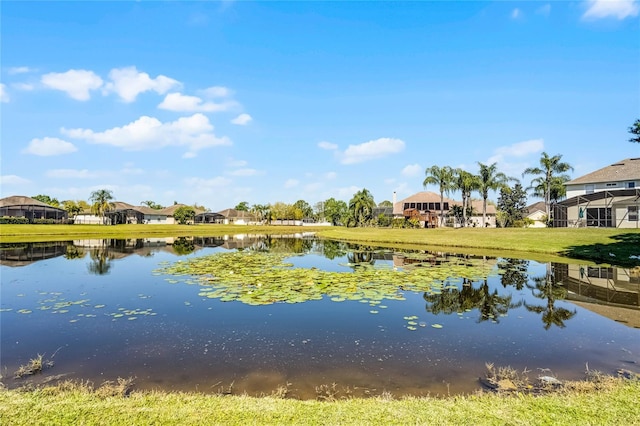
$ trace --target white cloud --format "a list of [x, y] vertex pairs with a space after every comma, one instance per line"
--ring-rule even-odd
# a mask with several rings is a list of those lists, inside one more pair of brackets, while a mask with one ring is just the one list
[[347, 187], [337, 188], [337, 192], [339, 200], [340, 199], [346, 199], [348, 200], [353, 197], [354, 194], [362, 189], [363, 188], [361, 188], [357, 186], [351, 186]]
[[488, 161], [489, 164], [503, 160], [507, 157], [522, 157], [543, 151], [544, 147], [544, 139], [534, 139], [516, 143], [511, 145], [499, 147], [494, 150], [494, 154]]
[[325, 178], [328, 180], [332, 180], [336, 178], [337, 177], [337, 173], [335, 172], [329, 172], [325, 174]]
[[0, 176], [0, 185], [22, 185], [30, 183], [30, 181], [29, 180], [16, 175], [4, 175]]
[[322, 141], [318, 143], [318, 147], [322, 148], [320, 149], [331, 150], [335, 150], [339, 147], [337, 146], [339, 145], [325, 141]]
[[199, 92], [205, 97], [212, 98], [220, 98], [229, 97], [233, 95], [233, 91], [227, 87], [219, 86], [213, 86], [203, 90]]
[[551, 5], [547, 3], [547, 4], [544, 5], [540, 7], [536, 10], [536, 13], [541, 15], [548, 16], [550, 15], [551, 11]]
[[33, 72], [33, 70], [26, 66], [22, 66], [18, 67], [12, 67], [8, 69], [8, 74], [13, 75], [22, 74], [26, 73]]
[[231, 184], [233, 182], [229, 179], [224, 177], [217, 177], [209, 179], [190, 177], [192, 178], [185, 178], [183, 182], [189, 187], [201, 188], [205, 188], [207, 189], [225, 187]]
[[35, 85], [30, 83], [12, 83], [11, 86], [16, 89], [26, 91], [31, 91], [35, 89]]
[[342, 164], [355, 164], [383, 157], [403, 151], [406, 144], [401, 140], [392, 138], [379, 138], [381, 139], [374, 140], [357, 145], [350, 145], [341, 156], [341, 160]]
[[611, 17], [622, 20], [628, 17], [634, 17], [638, 15], [640, 8], [637, 0], [587, 0], [586, 3], [587, 9], [581, 18], [588, 20], [592, 20]]
[[52, 170], [48, 170], [45, 174], [46, 177], [62, 179], [90, 179], [95, 178], [102, 177], [102, 174], [98, 172], [91, 172], [87, 169], [78, 170], [76, 169], [54, 169]]
[[230, 175], [235, 176], [241, 177], [254, 176], [260, 174], [258, 170], [250, 168], [244, 168], [236, 170], [235, 170], [229, 173]]
[[167, 94], [165, 98], [157, 107], [161, 109], [179, 112], [217, 112], [229, 110], [237, 104], [233, 102], [216, 103], [212, 102], [204, 102], [200, 97], [184, 95], [176, 92]]
[[514, 19], [518, 19], [522, 17], [523, 15], [523, 14], [521, 10], [517, 8], [516, 8], [512, 10], [511, 14], [511, 18]]
[[51, 89], [62, 91], [75, 100], [85, 101], [90, 99], [90, 91], [99, 89], [103, 84], [103, 80], [92, 71], [72, 69], [63, 73], [52, 73], [44, 74], [41, 78], [42, 84]]
[[139, 72], [135, 66], [116, 69], [112, 69], [109, 74], [110, 81], [106, 84], [104, 89], [105, 93], [115, 92], [123, 101], [129, 103], [135, 101], [138, 95], [144, 92], [153, 91], [161, 95], [166, 93], [173, 88], [181, 86], [180, 82], [171, 78], [162, 75], [152, 78], [147, 73]]
[[298, 180], [294, 179], [288, 179], [284, 184], [284, 188], [288, 189], [291, 188], [298, 186], [299, 182]]
[[251, 120], [252, 122], [252, 117], [248, 114], [244, 113], [231, 120], [232, 125], [233, 124], [240, 125], [247, 125]]
[[143, 175], [144, 170], [130, 166], [132, 165], [125, 165], [121, 170], [97, 170], [91, 171], [87, 169], [52, 169], [45, 172], [45, 177], [60, 179], [86, 179], [109, 178], [116, 178], [128, 175]]
[[310, 183], [304, 186], [304, 191], [306, 194], [313, 193], [321, 189], [324, 185], [322, 182], [313, 182], [315, 183]]
[[172, 122], [163, 123], [155, 117], [143, 116], [133, 122], [121, 127], [117, 127], [100, 132], [96, 132], [90, 129], [61, 129], [62, 133], [72, 138], [85, 140], [91, 143], [116, 146], [128, 151], [137, 151], [151, 149], [156, 149], [169, 146], [186, 146], [188, 150], [183, 157], [188, 158], [194, 157], [199, 150], [210, 147], [233, 144], [228, 137], [218, 137], [213, 133], [214, 127], [206, 116], [199, 112], [189, 117], [182, 117]]
[[22, 151], [23, 153], [41, 156], [53, 156], [71, 153], [77, 151], [77, 149], [72, 143], [56, 138], [46, 137], [41, 139], [37, 138], [32, 139], [27, 148]]
[[408, 165], [403, 168], [401, 172], [402, 175], [408, 177], [415, 177], [420, 175], [424, 172], [423, 171], [422, 167], [418, 164], [411, 164], [413, 165]]
[[544, 139], [533, 139], [498, 148], [494, 150], [494, 154], [487, 160], [486, 164], [498, 163], [499, 170], [510, 176], [517, 176], [521, 174], [524, 169], [528, 166], [527, 157], [544, 151]]
[[0, 83], [0, 102], [4, 102], [5, 103], [9, 102], [10, 98], [7, 92], [6, 93], [6, 88], [5, 84]]
[[227, 163], [229, 167], [243, 167], [247, 165], [248, 163], [247, 161], [243, 160], [236, 160], [232, 158], [229, 158]]

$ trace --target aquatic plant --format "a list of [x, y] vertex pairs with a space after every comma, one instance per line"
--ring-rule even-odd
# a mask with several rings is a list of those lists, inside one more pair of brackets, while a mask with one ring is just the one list
[[[292, 253], [270, 253], [250, 251], [238, 251], [210, 255], [182, 261], [169, 265], [164, 265], [153, 273], [173, 275], [169, 282], [175, 282], [178, 276], [185, 276], [185, 282], [200, 284], [203, 288], [198, 295], [223, 301], [238, 301], [251, 305], [266, 305], [279, 302], [298, 303], [321, 299], [325, 296], [335, 301], [354, 300], [377, 302], [384, 300], [404, 300], [403, 291], [433, 293], [442, 292], [442, 283], [453, 278], [475, 280], [487, 278], [493, 266], [477, 259], [451, 257], [434, 263], [432, 255], [425, 255], [421, 262], [417, 261], [399, 268], [380, 267], [370, 263], [362, 263], [349, 272], [326, 271], [313, 268], [296, 268], [285, 260], [297, 255]], [[414, 253], [412, 258], [419, 259]]]

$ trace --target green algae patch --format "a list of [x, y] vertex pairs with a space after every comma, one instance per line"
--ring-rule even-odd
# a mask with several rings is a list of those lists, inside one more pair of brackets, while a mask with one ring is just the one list
[[198, 294], [202, 297], [216, 299], [226, 302], [237, 301], [250, 305], [267, 305], [275, 303], [299, 303], [327, 298], [337, 302], [346, 301], [361, 301], [375, 306], [383, 300], [404, 300], [403, 292], [425, 292], [429, 294], [439, 293], [445, 281], [453, 279], [467, 279], [473, 281], [487, 278], [493, 269], [493, 265], [482, 260], [452, 257], [434, 264], [431, 254], [416, 258], [414, 263], [399, 268], [352, 265], [353, 271], [345, 272], [327, 271], [314, 268], [296, 268], [286, 260], [298, 255], [291, 253], [271, 253], [247, 251], [219, 253], [161, 266], [154, 274], [169, 275], [167, 282], [181, 281], [187, 284], [197, 284], [203, 287]]

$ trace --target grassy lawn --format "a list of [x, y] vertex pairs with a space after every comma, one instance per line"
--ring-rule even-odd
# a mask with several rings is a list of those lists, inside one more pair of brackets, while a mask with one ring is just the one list
[[95, 425], [141, 425], [266, 424], [333, 425], [386, 424], [485, 425], [629, 425], [640, 423], [640, 381], [613, 380], [596, 390], [571, 390], [539, 396], [517, 394], [508, 396], [491, 393], [441, 398], [419, 398], [393, 399], [377, 398], [328, 401], [305, 401], [272, 397], [226, 396], [189, 393], [133, 392], [125, 396], [78, 388], [65, 390], [53, 388], [24, 391], [0, 390], [0, 425], [61, 425], [72, 424]]
[[[581, 228], [540, 228], [518, 229], [475, 228], [401, 229], [376, 228], [311, 227], [219, 225], [121, 225], [113, 226], [91, 225], [0, 225], [0, 242], [35, 242], [71, 239], [102, 238], [132, 238], [182, 236], [208, 236], [242, 234], [292, 234], [306, 232], [315, 232], [322, 237], [360, 243], [412, 248], [453, 248], [462, 252], [472, 249], [482, 249], [485, 255], [505, 255], [511, 252], [513, 257], [521, 256], [543, 261], [558, 260], [556, 255], [624, 266], [640, 266], [640, 260], [632, 257], [640, 255], [640, 230]], [[535, 256], [523, 256], [524, 252]]]

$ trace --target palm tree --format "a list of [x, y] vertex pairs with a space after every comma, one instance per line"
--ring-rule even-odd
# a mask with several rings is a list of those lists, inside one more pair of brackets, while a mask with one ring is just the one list
[[478, 162], [479, 167], [480, 165], [479, 184], [478, 191], [480, 192], [483, 198], [483, 220], [482, 225], [486, 227], [486, 209], [489, 189], [495, 191], [505, 186], [510, 179], [503, 172], [497, 172], [497, 164], [495, 163], [488, 165]]
[[440, 167], [435, 165], [425, 170], [426, 177], [423, 182], [423, 188], [430, 184], [439, 186], [441, 203], [440, 204], [441, 215], [440, 220], [440, 226], [444, 226], [444, 192], [448, 195], [451, 190], [454, 189], [454, 170], [448, 166]]
[[101, 217], [102, 221], [101, 221], [104, 225], [104, 213], [112, 209], [114, 205], [111, 201], [113, 198], [112, 191], [104, 189], [91, 192], [90, 199], [93, 202], [92, 209], [94, 213]]
[[[537, 175], [540, 177], [533, 180], [532, 182], [533, 187], [542, 185], [544, 195], [546, 210], [547, 220], [551, 220], [551, 215], [550, 208], [552, 187], [554, 183], [554, 178], [561, 177], [559, 178], [569, 180], [568, 175], [560, 175], [570, 170], [573, 171], [573, 167], [569, 164], [561, 161], [562, 155], [558, 154], [550, 158], [546, 152], [543, 152], [540, 161], [540, 167], [528, 168], [523, 171], [523, 178], [525, 174]], [[538, 182], [534, 186], [533, 182]]]
[[376, 206], [372, 194], [367, 189], [363, 189], [360, 191], [356, 192], [350, 201], [348, 209], [353, 219], [355, 226], [360, 226], [365, 224], [373, 217], [373, 210]]
[[[552, 178], [550, 190], [550, 200], [557, 202], [566, 196], [566, 188], [563, 184], [571, 179], [568, 175], [562, 175], [560, 176], [555, 176]], [[537, 197], [544, 198], [545, 184], [543, 177], [536, 177], [531, 182], [531, 186], [526, 189], [534, 191], [532, 194]]]
[[467, 210], [469, 202], [471, 198], [471, 192], [479, 189], [480, 185], [480, 179], [479, 177], [461, 169], [456, 169], [455, 173], [457, 177], [456, 182], [456, 188], [460, 190], [462, 194], [463, 204], [463, 210], [462, 214], [463, 218], [463, 222], [462, 226], [466, 226], [467, 220]]

